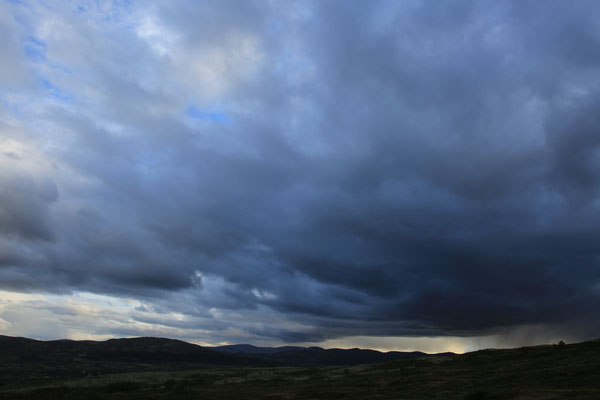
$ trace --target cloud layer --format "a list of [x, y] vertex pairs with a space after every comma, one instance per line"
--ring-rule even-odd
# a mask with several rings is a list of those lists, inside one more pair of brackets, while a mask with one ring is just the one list
[[157, 315], [181, 314], [187, 328], [226, 338], [235, 332], [280, 341], [319, 341], [354, 336], [473, 336], [520, 330], [524, 326], [552, 326], [566, 336], [592, 337], [600, 335], [595, 319], [600, 302], [600, 69], [600, 6], [595, 2], [514, 2], [446, 1], [433, 3], [381, 1], [351, 6], [346, 1], [256, 2], [13, 2], [0, 4], [0, 176], [0, 285], [5, 290], [65, 294], [79, 291], [139, 300]]

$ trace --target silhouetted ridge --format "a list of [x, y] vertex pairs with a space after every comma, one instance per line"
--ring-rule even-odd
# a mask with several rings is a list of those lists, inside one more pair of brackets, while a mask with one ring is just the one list
[[431, 356], [420, 352], [394, 352], [384, 353], [373, 350], [351, 349], [325, 349], [318, 347], [305, 347], [287, 346], [273, 348], [248, 345], [236, 345], [208, 348], [173, 339], [149, 337], [118, 339], [111, 339], [104, 341], [90, 341], [60, 340], [46, 341], [4, 336], [0, 336], [0, 380], [14, 379], [18, 370], [26, 370], [29, 377], [60, 377], [96, 375], [104, 373], [167, 369], [198, 368], [220, 366], [250, 367], [281, 366], [325, 366], [362, 364]]
[[292, 366], [320, 366], [351, 365], [390, 361], [422, 357], [449, 355], [454, 353], [436, 354], [432, 355], [416, 351], [414, 352], [400, 352], [394, 351], [385, 353], [373, 350], [357, 349], [325, 349], [318, 347], [300, 347], [294, 346], [272, 347], [258, 347], [246, 344], [233, 345], [214, 347], [214, 349], [222, 352], [259, 357], [268, 363], [266, 364]]
[[304, 347], [294, 346], [268, 347], [259, 347], [247, 344], [237, 344], [235, 345], [229, 345], [214, 347], [212, 348], [218, 351], [230, 353], [253, 354], [265, 354], [276, 353], [291, 350], [300, 350], [305, 349]]
[[44, 341], [22, 338], [0, 336], [0, 374], [0, 378], [11, 375], [10, 366], [17, 365], [22, 368], [34, 371], [41, 377], [50, 376], [77, 376], [113, 372], [135, 371], [142, 369], [181, 368], [209, 366], [255, 366], [262, 365], [259, 360], [233, 354], [227, 354], [178, 340], [171, 339], [146, 337], [127, 339], [112, 339], [105, 341], [84, 341], [64, 340]]

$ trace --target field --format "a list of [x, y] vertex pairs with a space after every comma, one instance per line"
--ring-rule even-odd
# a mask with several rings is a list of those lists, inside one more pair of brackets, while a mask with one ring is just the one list
[[341, 367], [215, 368], [211, 367], [202, 369], [131, 372], [81, 378], [59, 379], [39, 379], [5, 383], [0, 388], [0, 398], [7, 399], [261, 399], [265, 400], [292, 399], [457, 399], [465, 400], [506, 399], [600, 399], [600, 341], [576, 344], [540, 346], [507, 350], [484, 350], [463, 355], [395, 361], [383, 363]]

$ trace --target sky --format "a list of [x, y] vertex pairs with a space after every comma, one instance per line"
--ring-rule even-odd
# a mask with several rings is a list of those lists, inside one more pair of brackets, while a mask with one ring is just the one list
[[100, 339], [136, 336], [173, 337], [204, 345], [247, 343], [259, 345], [299, 344], [393, 350], [458, 351], [600, 338], [600, 3], [596, 1], [392, 1], [302, 0], [108, 1], [0, 0], [0, 334], [47, 339]]

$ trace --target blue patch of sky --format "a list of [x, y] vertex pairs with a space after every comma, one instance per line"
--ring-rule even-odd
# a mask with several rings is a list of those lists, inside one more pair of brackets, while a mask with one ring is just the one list
[[[35, 63], [42, 63], [55, 70], [57, 70], [66, 74], [71, 74], [69, 69], [49, 62], [46, 57], [47, 44], [42, 40], [31, 36], [24, 41], [23, 46], [26, 57]], [[38, 82], [46, 91], [48, 97], [66, 103], [72, 102], [72, 97], [68, 95], [62, 90], [52, 83], [46, 78], [42, 76], [37, 77]]]
[[[22, 120], [27, 120], [27, 116], [24, 112], [27, 108], [29, 106], [39, 101], [34, 97], [28, 97], [14, 98], [10, 99], [6, 96], [0, 96], [0, 102], [5, 108], [7, 110], [12, 113], [12, 115]], [[24, 94], [21, 92], [12, 92], [11, 95], [19, 95]]]
[[6, 96], [0, 96], [0, 103], [5, 109], [10, 111], [14, 114], [16, 114], [18, 113], [18, 109], [8, 101], [5, 97]]
[[269, 20], [268, 20], [266, 25], [267, 29], [267, 32], [274, 35], [280, 34], [283, 28], [283, 26], [281, 22], [275, 19], [271, 19]]
[[116, 23], [121, 22], [123, 15], [131, 12], [132, 4], [131, 0], [115, 0], [110, 3], [110, 6], [107, 10], [105, 2], [99, 0], [88, 0], [77, 3], [74, 12], [77, 14], [81, 14], [95, 22], [106, 23]]
[[185, 112], [187, 116], [195, 119], [207, 121], [211, 121], [220, 123], [225, 124], [229, 124], [232, 122], [230, 117], [226, 113], [222, 111], [210, 110], [204, 110], [196, 107], [196, 106], [191, 105], [186, 108]]
[[71, 103], [73, 100], [72, 96], [69, 95], [46, 79], [42, 78], [39, 81], [46, 91], [47, 97], [60, 101], [64, 103]]
[[42, 63], [44, 64], [53, 70], [61, 72], [68, 75], [72, 75], [72, 71], [68, 67], [50, 62], [46, 57], [46, 53], [47, 47], [46, 42], [38, 38], [32, 36], [28, 36], [22, 43], [25, 55], [29, 60], [35, 63]]
[[23, 45], [26, 57], [31, 60], [35, 62], [43, 62], [47, 61], [45, 53], [46, 53], [46, 44], [45, 42], [34, 37], [29, 37], [24, 43]]

